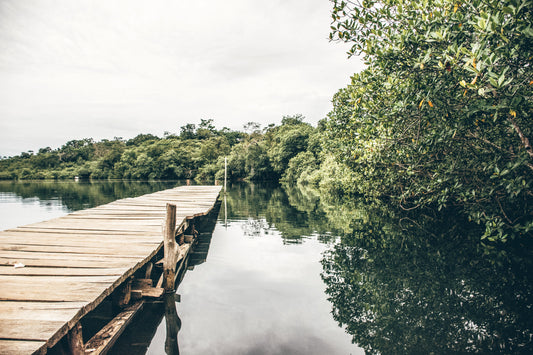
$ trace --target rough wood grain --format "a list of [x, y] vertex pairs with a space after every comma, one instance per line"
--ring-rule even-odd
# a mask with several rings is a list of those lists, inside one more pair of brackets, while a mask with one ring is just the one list
[[85, 354], [93, 354], [95, 355], [104, 353], [110, 349], [110, 348], [118, 338], [124, 329], [125, 326], [132, 320], [135, 315], [143, 306], [143, 302], [140, 301], [128, 307], [122, 312], [85, 344]]
[[67, 322], [75, 316], [86, 303], [84, 302], [48, 302], [13, 301], [9, 302], [0, 302], [0, 320], [25, 320], [30, 321], [34, 320], [39, 321], [58, 321]]
[[179, 253], [179, 246], [176, 241], [176, 205], [168, 204], [166, 206], [166, 219], [164, 231], [164, 258], [163, 263], [164, 283], [164, 287], [166, 291], [174, 290], [175, 268]]
[[0, 339], [0, 354], [28, 354], [36, 353], [38, 354], [43, 352], [39, 351], [43, 348], [46, 348], [46, 341], [34, 341], [14, 340]]

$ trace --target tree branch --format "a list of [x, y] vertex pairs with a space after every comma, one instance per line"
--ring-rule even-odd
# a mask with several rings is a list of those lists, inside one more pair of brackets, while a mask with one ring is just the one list
[[517, 124], [513, 117], [509, 115], [507, 119], [511, 124], [519, 136], [521, 140], [521, 141], [530, 157], [533, 158], [533, 149], [530, 143], [528, 138], [524, 135], [520, 128]]

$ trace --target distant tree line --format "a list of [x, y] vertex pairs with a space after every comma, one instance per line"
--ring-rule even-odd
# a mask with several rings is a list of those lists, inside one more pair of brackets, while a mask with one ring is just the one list
[[293, 178], [297, 172], [288, 169], [291, 160], [300, 153], [308, 151], [311, 136], [316, 135], [316, 129], [303, 121], [304, 117], [300, 115], [284, 117], [280, 126], [272, 124], [262, 129], [258, 123], [250, 122], [244, 126], [244, 131], [234, 131], [227, 128], [216, 130], [212, 119], [204, 119], [198, 124], [187, 124], [181, 127], [179, 135], [165, 132], [164, 137], [159, 137], [152, 134], [140, 134], [128, 140], [120, 139], [95, 141], [91, 138], [69, 141], [58, 149], [42, 148], [36, 153], [30, 151], [11, 158], [0, 160], [0, 179], [7, 180], [72, 179], [76, 177], [83, 179], [119, 179], [154, 180], [195, 179], [199, 181], [211, 181], [224, 178], [224, 157], [228, 162], [229, 180], [274, 181]]

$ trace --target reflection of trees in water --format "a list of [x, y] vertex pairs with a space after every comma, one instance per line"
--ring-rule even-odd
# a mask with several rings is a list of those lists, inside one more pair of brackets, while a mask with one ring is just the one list
[[39, 198], [45, 204], [47, 200], [58, 199], [71, 211], [88, 208], [111, 202], [118, 199], [138, 196], [173, 187], [180, 183], [175, 182], [153, 181], [146, 181], [142, 182], [138, 181], [82, 181], [78, 182], [70, 181], [47, 181], [11, 182], [0, 182], [0, 192], [12, 192], [25, 199], [35, 197]]
[[299, 189], [270, 184], [233, 184], [227, 193], [227, 206], [228, 220], [245, 220], [245, 234], [251, 236], [260, 236], [266, 234], [273, 229], [279, 231], [285, 243], [301, 243], [307, 236], [317, 235], [320, 240], [326, 242], [332, 240], [331, 232], [333, 229], [322, 210], [316, 195], [307, 193]]
[[382, 204], [374, 203], [351, 225], [351, 232], [325, 254], [323, 261], [323, 278], [327, 286], [327, 293], [333, 305], [333, 316], [353, 337], [354, 341], [371, 353], [431, 353], [476, 352], [533, 353], [532, 271], [531, 254], [523, 248], [506, 245], [507, 250], [483, 246], [471, 228], [451, 214], [439, 222], [427, 216], [410, 216], [417, 223], [396, 216]]

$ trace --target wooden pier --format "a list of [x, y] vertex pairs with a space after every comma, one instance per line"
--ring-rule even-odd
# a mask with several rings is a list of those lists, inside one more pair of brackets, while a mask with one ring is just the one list
[[[214, 208], [221, 186], [183, 186], [138, 197], [119, 200], [97, 207], [72, 213], [66, 216], [0, 232], [0, 354], [45, 354], [52, 348], [54, 353], [97, 354], [107, 351], [122, 329], [142, 305], [143, 298], [160, 296], [164, 289], [172, 290], [177, 275], [176, 264], [187, 254], [196, 232], [191, 222], [196, 217], [207, 215]], [[81, 324], [84, 317], [110, 298], [115, 308], [119, 308], [118, 314], [102, 329], [85, 341]], [[151, 271], [158, 265], [165, 267], [159, 274]]]

